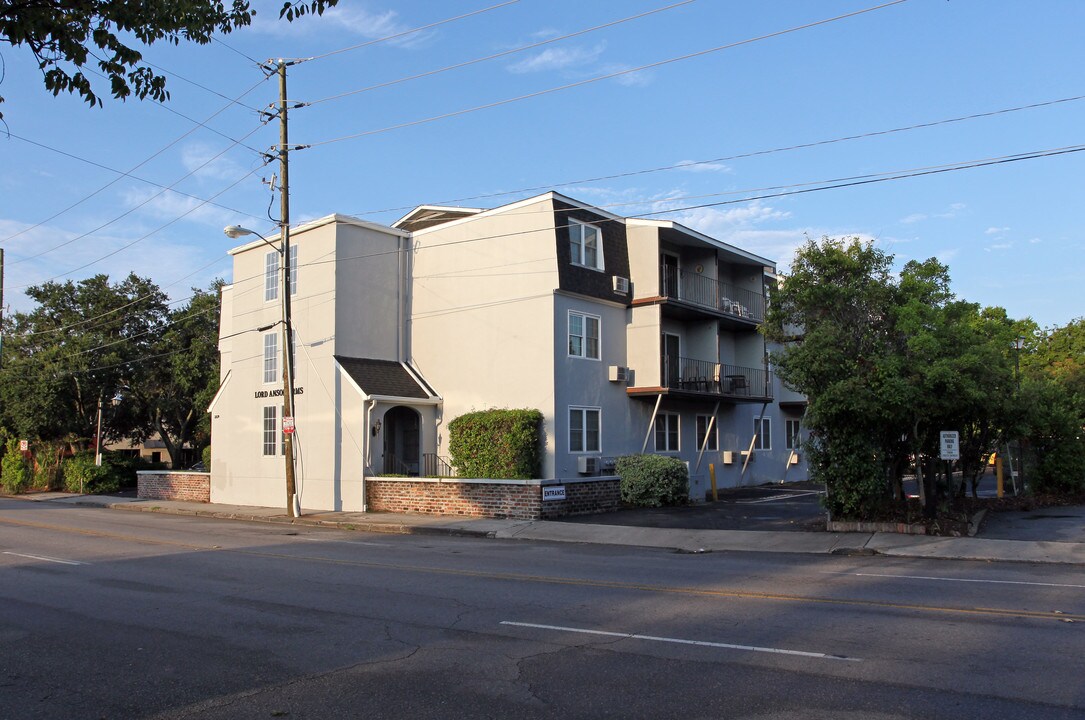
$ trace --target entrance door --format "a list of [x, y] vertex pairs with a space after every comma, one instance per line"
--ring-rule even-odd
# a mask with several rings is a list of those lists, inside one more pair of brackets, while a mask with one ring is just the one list
[[680, 336], [663, 332], [662, 342], [663, 346], [662, 363], [662, 376], [665, 387], [675, 388], [679, 386], [680, 376]]
[[679, 258], [675, 255], [668, 253], [661, 253], [660, 259], [661, 263], [661, 296], [677, 298], [680, 297], [679, 290], [679, 270], [678, 268]]
[[420, 416], [418, 412], [406, 406], [397, 406], [385, 412], [383, 426], [384, 450], [384, 475], [397, 475], [418, 476], [420, 468]]

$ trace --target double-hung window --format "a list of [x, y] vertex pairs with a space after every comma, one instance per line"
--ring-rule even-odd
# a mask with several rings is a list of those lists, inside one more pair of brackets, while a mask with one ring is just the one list
[[279, 277], [278, 279], [279, 263], [279, 255], [277, 251], [271, 250], [266, 253], [265, 258], [265, 270], [264, 285], [265, 301], [273, 301], [278, 299]]
[[272, 456], [276, 455], [277, 438], [278, 430], [278, 412], [276, 406], [263, 406], [263, 455], [268, 456]]
[[291, 245], [289, 252], [289, 286], [290, 296], [297, 295], [297, 282], [298, 262], [297, 245]]
[[263, 375], [263, 383], [272, 383], [279, 379], [278, 358], [278, 334], [275, 332], [264, 334]]
[[660, 452], [678, 452], [680, 439], [679, 426], [680, 415], [671, 413], [658, 413], [655, 418], [655, 451]]
[[797, 419], [785, 419], [785, 449], [792, 450], [799, 449], [801, 442], [800, 434], [801, 430], [801, 421]]
[[755, 435], [754, 450], [771, 450], [771, 425], [770, 418], [766, 417], [754, 418], [754, 431]]
[[573, 263], [579, 265], [600, 270], [604, 268], [601, 241], [601, 234], [599, 228], [593, 225], [570, 219], [569, 224], [571, 258]]
[[569, 451], [575, 453], [601, 452], [600, 430], [600, 409], [588, 407], [569, 407]]
[[[702, 446], [706, 451], [714, 451], [718, 450], [718, 445], [717, 424], [712, 422], [713, 416], [709, 415], [696, 415], [697, 448], [701, 450]], [[707, 445], [705, 442], [707, 435]]]
[[600, 360], [600, 317], [592, 315], [570, 311], [568, 322], [568, 350], [569, 356]]

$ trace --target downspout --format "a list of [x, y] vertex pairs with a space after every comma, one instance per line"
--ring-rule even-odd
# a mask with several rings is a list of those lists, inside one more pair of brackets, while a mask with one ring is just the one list
[[648, 428], [641, 451], [642, 454], [646, 452], [647, 446], [654, 427], [654, 423], [660, 407], [663, 395], [659, 394], [649, 423]]
[[372, 453], [370, 423], [372, 412], [376, 404], [376, 400], [369, 399], [363, 407], [363, 441], [364, 445], [363, 458], [363, 464], [361, 476], [361, 488], [362, 512], [368, 512], [366, 480], [366, 474], [367, 468], [371, 467], [371, 459]]

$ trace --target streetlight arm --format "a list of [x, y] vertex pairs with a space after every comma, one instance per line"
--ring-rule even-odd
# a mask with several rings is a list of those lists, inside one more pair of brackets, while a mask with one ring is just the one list
[[262, 241], [281, 255], [283, 255], [283, 249], [273, 243], [260, 233], [254, 230], [237, 225], [228, 225], [223, 230], [224, 234], [231, 239], [235, 239], [249, 235], [257, 235]]

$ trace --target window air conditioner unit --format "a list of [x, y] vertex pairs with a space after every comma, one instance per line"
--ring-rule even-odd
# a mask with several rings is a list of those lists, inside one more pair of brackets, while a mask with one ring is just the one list
[[599, 465], [602, 470], [607, 471], [613, 471], [616, 466], [617, 458], [613, 457], [608, 457], [606, 458], [601, 458]]
[[610, 382], [627, 382], [628, 378], [628, 368], [621, 366], [612, 365], [608, 367], [609, 373], [608, 378]]
[[613, 276], [613, 289], [615, 293], [625, 294], [629, 294], [630, 283], [629, 279], [621, 276]]
[[723, 451], [721, 454], [722, 463], [725, 465], [732, 465], [734, 462], [734, 451]]
[[577, 468], [579, 474], [595, 474], [598, 470], [598, 457], [590, 457], [582, 456], [577, 458]]

